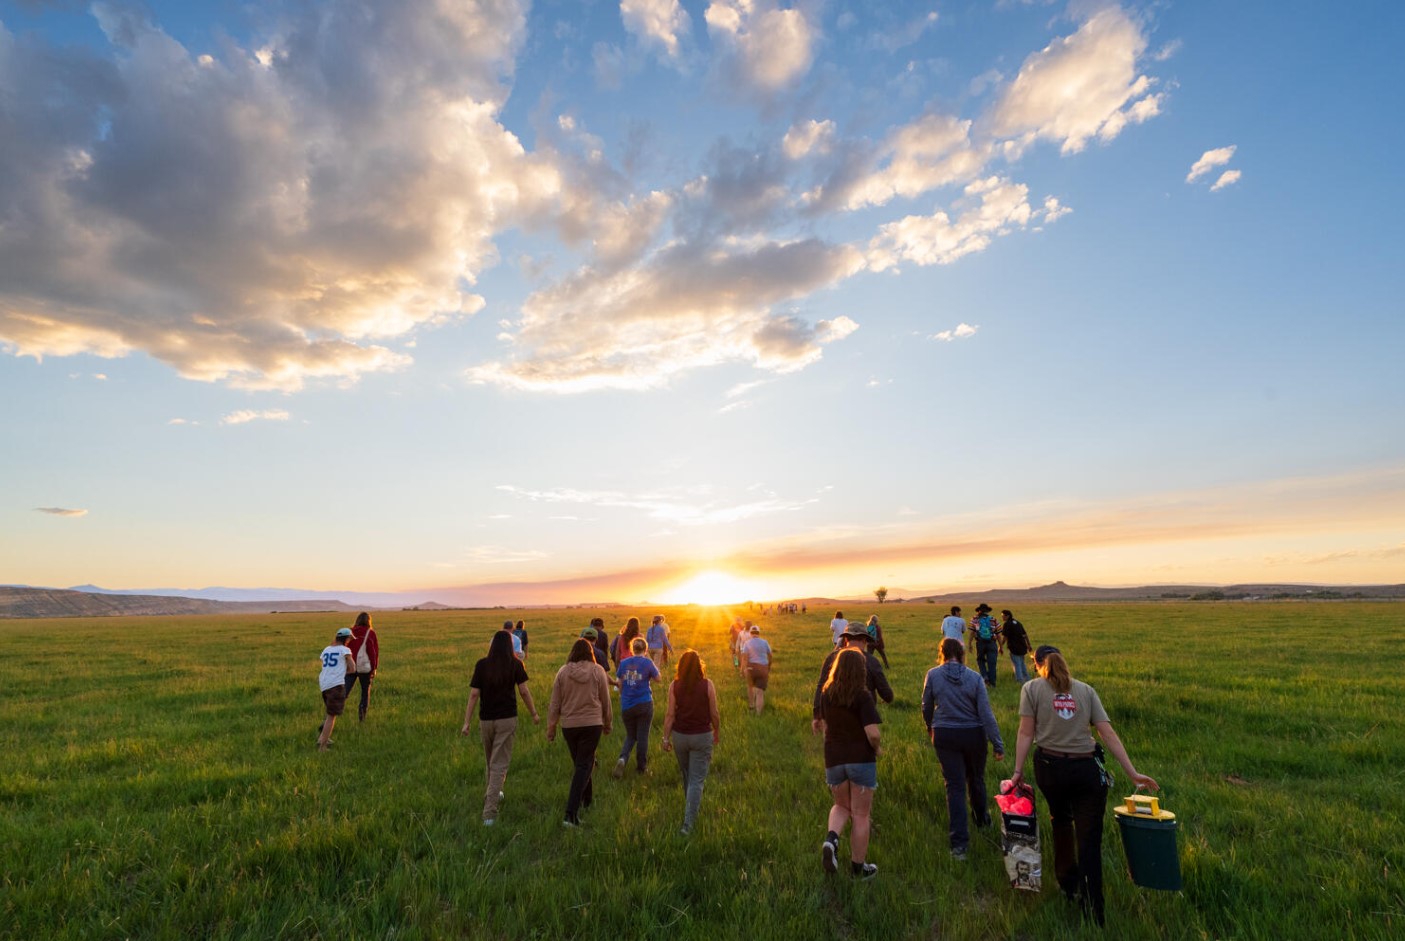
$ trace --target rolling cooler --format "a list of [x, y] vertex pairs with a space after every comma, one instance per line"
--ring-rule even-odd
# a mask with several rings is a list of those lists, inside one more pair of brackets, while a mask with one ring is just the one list
[[1011, 888], [1039, 893], [1042, 886], [1041, 858], [1034, 788], [1023, 782], [1017, 787], [1009, 786], [1007, 782], [996, 802], [1001, 811], [1001, 832], [1004, 861]]

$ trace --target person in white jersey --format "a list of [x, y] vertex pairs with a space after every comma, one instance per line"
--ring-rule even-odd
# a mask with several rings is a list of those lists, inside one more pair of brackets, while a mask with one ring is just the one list
[[834, 617], [831, 622], [832, 642], [832, 646], [838, 646], [840, 636], [848, 629], [848, 622], [844, 617], [842, 611], [836, 611]]
[[354, 672], [353, 652], [346, 644], [353, 632], [348, 628], [341, 628], [336, 633], [333, 644], [324, 648], [320, 658], [322, 667], [319, 680], [326, 716], [316, 745], [320, 751], [326, 751], [330, 747], [333, 728], [337, 717], [343, 713], [346, 699], [346, 683], [348, 672]]
[[950, 614], [941, 621], [941, 630], [944, 638], [950, 638], [956, 640], [964, 645], [964, 637], [966, 630], [966, 623], [961, 614], [960, 606], [953, 605], [950, 609]]

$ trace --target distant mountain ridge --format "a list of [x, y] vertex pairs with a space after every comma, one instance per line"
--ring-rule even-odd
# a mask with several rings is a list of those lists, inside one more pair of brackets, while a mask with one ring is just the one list
[[270, 612], [340, 611], [354, 612], [360, 609], [335, 600], [304, 599], [280, 601], [217, 601], [197, 598], [119, 593], [100, 593], [58, 589], [19, 587], [0, 587], [0, 618], [25, 618], [194, 615]]
[[[903, 589], [888, 589], [887, 602], [951, 604], [977, 604], [983, 601], [998, 609], [1000, 604], [1008, 606], [1023, 602], [1193, 600], [1219, 600], [1344, 598], [1382, 600], [1405, 599], [1405, 584], [1387, 585], [1356, 585], [1344, 586], [1256, 583], [1221, 586], [1205, 585], [1154, 585], [1108, 588], [1070, 585], [1061, 580], [1046, 585], [1022, 589], [999, 589], [937, 593], [902, 593]], [[863, 598], [847, 599], [851, 602], [873, 602], [872, 594]]]

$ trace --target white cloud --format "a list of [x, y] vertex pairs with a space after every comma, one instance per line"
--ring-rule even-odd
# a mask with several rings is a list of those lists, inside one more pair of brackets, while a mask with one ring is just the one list
[[539, 561], [550, 557], [548, 553], [538, 550], [521, 550], [492, 545], [485, 545], [465, 548], [458, 562], [440, 563], [437, 567], [452, 568], [469, 565], [487, 565], [516, 564]]
[[1214, 168], [1225, 165], [1230, 161], [1237, 149], [1237, 144], [1224, 147], [1208, 150], [1202, 154], [1200, 158], [1195, 161], [1186, 177], [1186, 182], [1189, 183], [1211, 172]]
[[254, 410], [247, 409], [234, 411], [223, 416], [220, 421], [220, 425], [238, 425], [260, 420], [273, 421], [288, 421], [291, 417], [290, 413], [284, 409]]
[[657, 46], [663, 50], [667, 58], [677, 60], [680, 54], [680, 40], [691, 29], [691, 20], [677, 0], [621, 0], [620, 7], [621, 17], [626, 30], [637, 37], [645, 46]]
[[954, 221], [945, 211], [940, 210], [929, 216], [911, 216], [883, 225], [870, 243], [868, 261], [873, 270], [882, 271], [907, 260], [919, 265], [948, 264], [964, 256], [987, 248], [993, 239], [1027, 227], [1033, 222], [1055, 219], [1069, 212], [1055, 200], [1046, 199], [1042, 209], [1033, 210], [1028, 201], [1028, 187], [999, 177], [991, 177], [970, 183], [964, 190], [963, 209]]
[[957, 339], [964, 339], [975, 335], [979, 329], [978, 325], [973, 326], [962, 321], [957, 327], [934, 334], [931, 339], [933, 339], [945, 342], [950, 342]]
[[87, 515], [89, 511], [85, 509], [54, 507], [35, 507], [36, 511], [45, 514], [71, 518], [79, 518]]
[[782, 8], [772, 0], [712, 0], [705, 13], [709, 34], [731, 50], [737, 77], [746, 85], [766, 93], [774, 93], [791, 84], [807, 72], [812, 62], [818, 31], [801, 8]]
[[991, 133], [1007, 139], [1006, 154], [1016, 156], [1038, 138], [1060, 142], [1063, 153], [1079, 152], [1093, 136], [1106, 142], [1117, 136], [1128, 123], [1141, 123], [1159, 113], [1163, 96], [1149, 93], [1155, 79], [1138, 73], [1138, 61], [1146, 50], [1147, 40], [1141, 28], [1124, 10], [1110, 6], [1091, 15], [1072, 36], [1060, 38], [1026, 59], [1013, 82], [1003, 92], [989, 116]]
[[821, 154], [829, 152], [835, 133], [835, 123], [830, 120], [819, 121], [809, 120], [802, 122], [798, 122], [789, 129], [782, 140], [782, 150], [790, 160], [797, 160], [814, 151]]
[[818, 502], [818, 497], [799, 501], [784, 501], [772, 495], [765, 499], [736, 504], [708, 498], [705, 488], [687, 494], [678, 489], [640, 494], [628, 494], [617, 491], [588, 491], [566, 488], [538, 491], [525, 489], [510, 485], [499, 485], [497, 489], [534, 502], [563, 503], [640, 510], [651, 518], [689, 526], [727, 524], [760, 515], [796, 510]]
[[1212, 186], [1211, 191], [1218, 191], [1237, 182], [1242, 176], [1241, 171], [1237, 170], [1224, 171]]
[[521, 325], [514, 344], [518, 359], [488, 363], [467, 371], [469, 380], [527, 390], [573, 392], [604, 388], [644, 389], [661, 386], [678, 372], [728, 362], [746, 362], [777, 373], [793, 372], [820, 359], [824, 345], [851, 334], [858, 326], [847, 316], [811, 323], [794, 314], [773, 312], [773, 308], [845, 279], [863, 268], [863, 256], [852, 248], [807, 240], [787, 243], [736, 244], [712, 247], [681, 243], [661, 250], [640, 264], [613, 272], [584, 268], [562, 282], [532, 295], [523, 305]]
[[199, 421], [182, 418], [172, 418], [167, 423], [168, 425], [179, 426], [190, 425], [192, 426], [201, 424]]
[[867, 174], [829, 181], [819, 199], [821, 203], [836, 202], [849, 210], [871, 205], [882, 205], [897, 197], [912, 197], [943, 186], [970, 181], [979, 174], [991, 155], [990, 145], [974, 143], [971, 137], [972, 122], [941, 114], [928, 114], [892, 132], [879, 152], [875, 170]]
[[530, 157], [496, 117], [508, 93], [500, 80], [524, 38], [526, 13], [515, 3], [465, 4], [448, 0], [402, 0], [396, 3], [311, 5], [287, 20], [266, 46], [252, 51], [227, 40], [204, 60], [123, 6], [93, 6], [109, 47], [50, 47], [37, 35], [0, 32], [0, 100], [13, 101], [0, 136], [0, 344], [16, 354], [39, 358], [85, 352], [111, 358], [142, 350], [192, 379], [256, 388], [296, 389], [311, 378], [351, 381], [364, 372], [403, 368], [411, 359], [377, 342], [441, 320], [470, 316], [485, 302], [466, 288], [495, 257], [490, 239], [505, 216], [556, 197], [563, 183], [548, 162]]

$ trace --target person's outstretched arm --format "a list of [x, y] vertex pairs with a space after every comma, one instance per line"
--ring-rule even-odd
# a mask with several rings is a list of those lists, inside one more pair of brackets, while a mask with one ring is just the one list
[[1157, 782], [1149, 776], [1138, 772], [1133, 765], [1122, 742], [1110, 723], [1106, 721], [1099, 721], [1093, 724], [1100, 738], [1120, 764], [1129, 777], [1139, 786], [1148, 788], [1154, 791], [1159, 789]]

